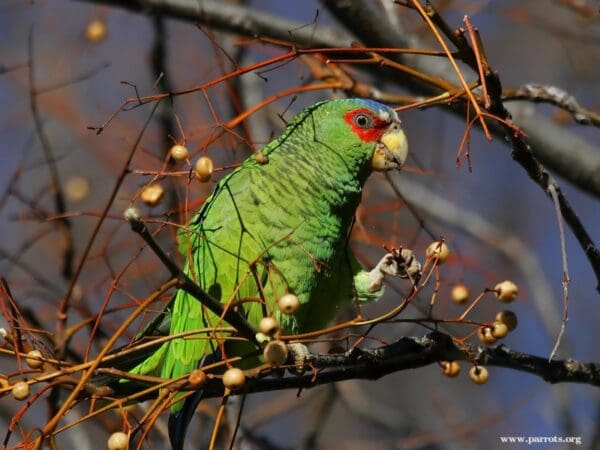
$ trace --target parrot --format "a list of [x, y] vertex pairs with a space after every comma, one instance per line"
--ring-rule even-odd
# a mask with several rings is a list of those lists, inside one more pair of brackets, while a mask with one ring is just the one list
[[[383, 281], [386, 275], [409, 278], [419, 272], [420, 264], [409, 249], [387, 253], [372, 270], [366, 270], [353, 255], [349, 246], [349, 235], [365, 182], [373, 171], [401, 170], [407, 158], [408, 143], [395, 109], [369, 99], [343, 98], [322, 101], [308, 107], [291, 119], [282, 134], [263, 147], [259, 156], [252, 155], [219, 182], [188, 225], [179, 230], [179, 250], [187, 256], [183, 271], [201, 288], [223, 304], [234, 304], [237, 311], [255, 328], [264, 316], [273, 316], [286, 336], [324, 328], [346, 304], [379, 299], [384, 291]], [[176, 338], [162, 344], [143, 360], [129, 370], [132, 374], [157, 376], [167, 380], [180, 377], [219, 357], [218, 339], [214, 336], [210, 339]], [[155, 334], [161, 329], [172, 335], [226, 324], [181, 288], [174, 295], [161, 314], [142, 331], [138, 339]], [[174, 402], [170, 409], [169, 434], [173, 450], [182, 450], [185, 433], [199, 400], [191, 397]], [[278, 299], [287, 294], [297, 296], [300, 306], [294, 314], [283, 314], [277, 306]]]

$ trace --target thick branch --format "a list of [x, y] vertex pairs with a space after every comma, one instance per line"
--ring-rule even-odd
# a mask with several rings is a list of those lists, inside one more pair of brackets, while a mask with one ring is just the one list
[[[600, 363], [582, 363], [571, 359], [550, 361], [546, 358], [519, 352], [502, 345], [494, 347], [484, 347], [458, 343], [446, 334], [435, 332], [421, 337], [403, 337], [391, 344], [372, 349], [354, 349], [346, 353], [334, 354], [308, 354], [305, 361], [313, 370], [300, 374], [272, 377], [266, 372], [249, 377], [242, 390], [232, 393], [237, 394], [242, 393], [246, 394], [291, 389], [307, 389], [326, 384], [359, 379], [376, 380], [395, 372], [423, 367], [443, 361], [467, 361], [471, 364], [502, 367], [535, 375], [550, 383], [581, 383], [600, 387]], [[209, 376], [202, 386], [203, 398], [223, 397], [224, 387], [220, 377]], [[177, 390], [196, 390], [188, 385], [178, 385]], [[156, 397], [156, 392], [152, 391], [138, 401]], [[122, 371], [117, 373], [103, 372], [109, 376], [122, 377]]]
[[[107, 4], [140, 13], [158, 14], [177, 19], [204, 24], [229, 32], [251, 37], [259, 36], [289, 41], [300, 47], [347, 47], [353, 41], [351, 36], [324, 26], [312, 27], [302, 23], [288, 20], [250, 8], [206, 0], [133, 0], [126, 2], [115, 0], [77, 0], [92, 3]], [[539, 114], [533, 112], [525, 123], [519, 123], [528, 135], [533, 151], [539, 159], [563, 177], [586, 192], [600, 196], [600, 150], [562, 127], [558, 126]], [[419, 47], [418, 38], [400, 31], [393, 27], [384, 15], [374, 7], [374, 3], [366, 0], [326, 0], [326, 4], [347, 29], [352, 31], [365, 45], [376, 47]], [[453, 79], [451, 69], [438, 58], [405, 57], [404, 63], [421, 72]], [[404, 88], [408, 88], [420, 95], [436, 95], [440, 93], [417, 80], [395, 73], [394, 77], [384, 76], [384, 82], [397, 84]], [[572, 153], [572, 144], [565, 146], [564, 142], [576, 143], [578, 158], [567, 157]], [[503, 132], [500, 127], [492, 125], [492, 132], [501, 137]], [[455, 109], [455, 113], [464, 117], [464, 109]], [[359, 69], [373, 69], [367, 65], [358, 65]], [[538, 127], [540, 121], [544, 126]]]
[[[539, 160], [584, 191], [600, 196], [600, 150], [564, 128], [556, 125], [542, 115], [533, 112], [517, 124], [528, 134], [532, 152]], [[380, 47], [406, 47], [409, 40], [412, 47], [423, 47], [416, 37], [399, 32], [369, 0], [324, 0], [330, 11], [367, 46]], [[398, 57], [405, 58], [404, 63], [422, 72], [443, 77], [451, 80], [455, 77], [450, 67], [441, 63], [438, 58], [412, 58], [409, 62], [403, 54]], [[490, 128], [496, 136], [504, 138], [504, 130], [502, 126], [492, 122]], [[422, 92], [425, 95], [434, 95], [438, 93], [425, 86]], [[453, 111], [464, 118], [464, 108], [455, 108]], [[413, 84], [407, 86], [414, 91], [417, 86]], [[450, 36], [453, 30], [447, 30]]]
[[[442, 361], [455, 360], [468, 360], [478, 364], [508, 368], [533, 374], [550, 383], [581, 383], [600, 386], [600, 363], [581, 363], [570, 359], [548, 361], [548, 359], [515, 351], [503, 345], [492, 348], [477, 347], [467, 344], [457, 344], [447, 335], [439, 333], [432, 333], [422, 337], [404, 337], [393, 343], [379, 348], [363, 350], [357, 349], [341, 354], [310, 354], [307, 360], [311, 366], [320, 370], [317, 374], [311, 372], [306, 374], [279, 378], [258, 378], [249, 380], [244, 392], [251, 393], [289, 389], [311, 388], [319, 385], [353, 379], [361, 379], [376, 380], [394, 372], [422, 367]], [[211, 379], [203, 388], [205, 397], [218, 397], [223, 395], [223, 387], [220, 379]]]
[[[512, 158], [519, 163], [535, 183], [550, 197], [550, 189], [555, 190], [560, 210], [567, 224], [575, 236], [589, 261], [597, 280], [597, 289], [600, 293], [600, 250], [596, 245], [564, 195], [556, 182], [546, 170], [544, 166], [538, 162], [531, 146], [523, 135], [505, 123], [500, 125], [504, 130], [506, 140], [512, 144]], [[503, 104], [501, 98], [502, 87], [498, 74], [493, 70], [486, 74], [486, 81], [491, 100], [490, 112], [504, 120], [510, 120], [510, 116]]]
[[[115, 0], [83, 0], [95, 3], [105, 3], [136, 11], [169, 16], [186, 20], [196, 21], [237, 33], [254, 36], [258, 35], [293, 41], [297, 46], [348, 46], [347, 38], [336, 38], [333, 33], [320, 28], [321, 41], [314, 39], [315, 34], [310, 27], [264, 14], [248, 8], [218, 4], [211, 0], [199, 2], [191, 0], [136, 0], [124, 4]], [[523, 126], [529, 138], [526, 152], [513, 151], [513, 155], [544, 190], [549, 177], [533, 156], [547, 162], [555, 171], [583, 189], [600, 196], [600, 152], [566, 130], [532, 114], [529, 124]], [[368, 46], [404, 47], [407, 39], [393, 27], [384, 15], [366, 0], [326, 0], [327, 7]], [[589, 236], [559, 191], [563, 215], [579, 241], [600, 281], [600, 256]], [[411, 58], [410, 63], [421, 71], [430, 74], [438, 74], [440, 70], [439, 60], [429, 58]], [[400, 82], [421, 93], [434, 89], [408, 77], [403, 77]], [[495, 134], [504, 138], [508, 129], [503, 125], [490, 120], [491, 127]], [[572, 153], [572, 143], [577, 141], [577, 159], [564, 156]], [[536, 168], [519, 157], [531, 152], [530, 160]], [[463, 55], [468, 55], [471, 50], [466, 42], [460, 42], [468, 47], [460, 49]], [[463, 107], [454, 110], [464, 116]], [[452, 74], [447, 71], [442, 75], [452, 78]], [[373, 35], [373, 29], [380, 31]], [[454, 37], [450, 30], [444, 30]], [[392, 78], [387, 81], [399, 82]], [[501, 91], [495, 95], [500, 98]], [[440, 92], [428, 92], [435, 95]], [[539, 123], [545, 124], [540, 128]]]
[[78, 0], [93, 3], [101, 3], [140, 13], [163, 16], [208, 25], [224, 31], [251, 37], [262, 36], [280, 40], [297, 42], [300, 46], [319, 47], [326, 47], [347, 46], [350, 40], [349, 36], [338, 32], [328, 27], [318, 26], [318, 32], [312, 27], [306, 27], [305, 24], [289, 20], [260, 11], [229, 3], [205, 0], [130, 0], [125, 2], [121, 0]]
[[591, 125], [600, 127], [600, 115], [593, 111], [585, 108], [571, 95], [556, 86], [535, 84], [536, 83], [528, 83], [516, 89], [505, 89], [503, 93], [503, 101], [516, 100], [525, 100], [537, 103], [548, 103], [561, 108], [570, 113], [574, 120], [578, 123], [584, 125]]

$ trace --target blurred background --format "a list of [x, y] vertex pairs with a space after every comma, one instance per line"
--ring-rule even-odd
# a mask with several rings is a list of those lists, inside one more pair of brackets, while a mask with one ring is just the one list
[[[94, 355], [131, 309], [168, 278], [168, 273], [122, 220], [122, 212], [133, 203], [140, 208], [165, 248], [181, 263], [175, 244], [176, 224], [186, 224], [222, 175], [282, 131], [286, 120], [317, 100], [355, 93], [342, 89], [308, 90], [322, 71], [335, 78], [337, 69], [363, 85], [394, 96], [393, 106], [403, 106], [440, 93], [422, 88], [400, 73], [365, 64], [330, 64], [311, 56], [283, 60], [243, 74], [234, 71], [285, 54], [290, 48], [266, 42], [266, 37], [297, 42], [299, 47], [350, 46], [355, 40], [371, 47], [411, 47], [439, 51], [439, 45], [417, 12], [385, 0], [345, 2], [356, 6], [349, 20], [340, 1], [200, 1], [206, 11], [195, 18], [169, 9], [169, 1], [156, 2], [160, 7], [123, 9], [105, 1], [4, 1], [0, 5], [0, 272], [21, 311], [35, 327], [55, 333], [60, 302], [72, 284], [68, 328], [108, 308], [93, 336], [88, 325], [71, 332], [71, 356]], [[440, 270], [434, 317], [455, 318], [466, 308], [451, 301], [450, 289], [461, 282], [475, 295], [508, 278], [520, 286], [520, 296], [510, 307], [519, 317], [519, 327], [502, 342], [515, 350], [547, 357], [555, 344], [563, 312], [562, 266], [558, 222], [552, 202], [511, 157], [511, 149], [499, 135], [489, 142], [476, 127], [469, 136], [471, 169], [463, 155], [456, 164], [467, 121], [460, 109], [443, 104], [399, 112], [410, 144], [408, 167], [402, 174], [373, 175], [367, 185], [351, 242], [365, 265], [373, 264], [385, 253], [381, 245], [410, 247], [422, 258], [431, 241], [443, 236], [453, 253]], [[553, 385], [526, 373], [491, 366], [489, 382], [480, 387], [469, 380], [467, 363], [457, 379], [443, 377], [437, 365], [396, 373], [374, 382], [350, 381], [301, 392], [280, 392], [250, 396], [241, 420], [255, 448], [391, 449], [396, 448], [520, 448], [500, 442], [499, 436], [578, 436], [584, 448], [600, 448], [600, 390], [589, 385]], [[480, 31], [488, 60], [507, 90], [532, 83], [562, 88], [595, 116], [600, 112], [600, 91], [598, 81], [600, 26], [597, 3], [589, 1], [439, 1], [432, 2], [451, 28], [462, 27], [465, 14]], [[600, 136], [596, 127], [576, 123], [568, 113], [551, 105], [517, 100], [507, 104], [517, 125], [522, 126], [596, 243], [600, 232]], [[556, 358], [599, 362], [598, 344], [599, 298], [593, 270], [570, 230], [565, 231], [570, 280], [567, 328]], [[111, 432], [122, 429], [122, 414], [115, 412], [85, 422], [58, 435], [58, 448], [101, 449]], [[44, 395], [29, 407], [8, 443], [15, 446], [26, 432], [44, 424], [50, 415]], [[456, 80], [446, 58], [407, 55], [405, 62], [430, 75]], [[138, 106], [135, 98], [197, 87], [234, 72], [227, 80], [162, 101], [146, 130], [141, 131], [155, 102]], [[217, 402], [202, 403], [189, 448], [204, 448]], [[407, 284], [393, 280], [385, 298], [362, 311], [370, 317], [394, 308], [406, 293]], [[376, 328], [369, 336], [388, 341], [429, 331], [415, 324], [389, 324]], [[212, 157], [216, 170], [210, 182], [202, 184], [190, 174], [199, 155]], [[502, 307], [488, 294], [468, 317], [489, 322]], [[9, 395], [0, 400], [0, 430], [6, 429], [22, 405]], [[138, 149], [98, 232], [93, 233], [135, 143]], [[433, 280], [403, 317], [419, 317], [433, 294]], [[189, 163], [174, 164], [167, 151], [176, 142], [190, 149]], [[165, 422], [159, 421], [150, 436], [155, 448], [165, 448]], [[5, 355], [0, 360], [1, 373], [16, 375], [15, 360]], [[164, 195], [156, 202], [143, 193], [151, 183], [158, 183]], [[71, 410], [64, 424], [86, 415], [88, 404]], [[455, 325], [443, 329], [460, 338], [474, 328]], [[161, 306], [157, 305], [123, 338], [130, 338]], [[243, 120], [233, 120], [267, 99], [272, 100]], [[478, 76], [462, 65], [466, 79], [474, 82]], [[71, 282], [84, 255], [86, 259], [76, 283]], [[367, 32], [355, 23], [364, 19]], [[88, 255], [84, 250], [94, 235]]]

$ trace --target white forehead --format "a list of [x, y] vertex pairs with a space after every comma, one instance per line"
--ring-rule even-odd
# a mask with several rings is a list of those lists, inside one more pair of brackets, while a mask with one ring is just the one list
[[380, 109], [378, 112], [378, 116], [382, 121], [387, 122], [399, 122], [399, 119], [396, 112], [393, 110], [384, 109]]
[[389, 111], [381, 109], [380, 111], [379, 109], [378, 115], [379, 119], [380, 119], [385, 122], [389, 122], [390, 120], [390, 115]]

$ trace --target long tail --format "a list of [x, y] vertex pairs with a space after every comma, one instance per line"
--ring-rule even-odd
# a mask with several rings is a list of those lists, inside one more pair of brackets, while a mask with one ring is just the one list
[[[192, 395], [186, 398], [181, 409], [174, 413], [170, 413], [168, 424], [169, 439], [171, 444], [172, 450], [183, 450], [186, 432], [198, 405], [203, 398], [203, 390], [199, 390]], [[221, 360], [221, 355], [220, 350], [203, 357], [198, 364], [198, 368], [208, 364], [212, 364]]]
[[183, 407], [176, 413], [171, 413], [169, 417], [168, 426], [168, 432], [172, 450], [183, 450], [186, 432], [197, 407], [203, 397], [203, 390], [200, 390], [185, 399]]

